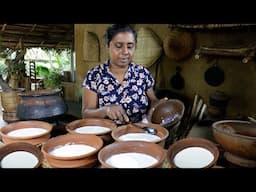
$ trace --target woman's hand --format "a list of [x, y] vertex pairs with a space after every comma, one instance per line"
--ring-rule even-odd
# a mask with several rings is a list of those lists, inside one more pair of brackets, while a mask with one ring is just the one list
[[163, 98], [153, 103], [152, 104], [149, 110], [147, 115], [147, 119], [151, 122], [151, 119], [154, 111], [156, 107], [157, 106], [162, 103], [168, 100], [168, 98], [166, 97]]
[[121, 123], [125, 123], [129, 122], [129, 119], [125, 111], [121, 105], [111, 104], [112, 105], [108, 105], [104, 106], [105, 110], [106, 117], [110, 118], [109, 119], [117, 121]]

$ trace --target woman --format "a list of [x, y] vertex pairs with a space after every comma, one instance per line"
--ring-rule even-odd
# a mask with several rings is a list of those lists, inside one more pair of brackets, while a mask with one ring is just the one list
[[92, 117], [99, 118], [108, 118], [113, 120], [120, 125], [128, 122], [139, 122], [146, 116], [151, 106], [155, 104], [158, 100], [154, 93], [153, 87], [154, 83], [154, 79], [148, 70], [142, 66], [134, 63], [132, 61], [135, 51], [137, 40], [137, 34], [134, 28], [130, 25], [118, 24], [113, 24], [107, 30], [105, 36], [106, 43], [109, 54], [109, 58], [106, 62], [95, 67], [89, 70], [83, 82], [82, 115], [83, 118], [88, 118]]

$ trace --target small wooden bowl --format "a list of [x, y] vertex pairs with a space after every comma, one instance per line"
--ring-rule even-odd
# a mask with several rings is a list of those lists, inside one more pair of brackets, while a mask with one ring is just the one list
[[[44, 144], [43, 145], [41, 149], [47, 161], [52, 167], [65, 168], [91, 167], [97, 163], [97, 157], [98, 151], [102, 148], [103, 144], [103, 140], [98, 136], [91, 134], [78, 134], [72, 133], [74, 134], [68, 134], [55, 137], [54, 137], [50, 139]], [[74, 156], [58, 156], [50, 154], [50, 153], [54, 148], [59, 146], [63, 146], [68, 143], [77, 144], [82, 144], [91, 146], [95, 148], [95, 150], [91, 152], [85, 154]]]
[[[35, 155], [38, 160], [38, 163], [33, 167], [25, 167], [28, 168], [36, 168], [40, 166], [43, 160], [43, 155], [39, 148], [34, 145], [30, 144], [31, 143], [21, 142], [17, 142], [13, 143], [7, 144], [0, 148], [0, 162], [8, 155], [14, 152], [21, 151], [29, 152], [30, 153], [34, 155]], [[25, 162], [24, 161], [22, 167], [19, 167], [18, 165], [12, 168], [22, 168], [24, 167], [24, 163], [27, 163]], [[19, 160], [21, 159], [16, 159], [15, 162], [19, 163]], [[12, 164], [14, 164], [13, 161]]]
[[142, 141], [125, 141], [121, 142], [115, 142], [102, 148], [99, 152], [98, 155], [98, 159], [100, 162], [102, 167], [105, 168], [116, 168], [111, 165], [107, 163], [105, 161], [113, 155], [124, 153], [140, 153], [148, 155], [153, 157], [157, 159], [157, 163], [154, 164], [146, 168], [159, 168], [161, 167], [166, 156], [166, 152], [163, 148], [158, 145], [154, 143]]
[[168, 100], [157, 104], [154, 109], [152, 113], [152, 116], [149, 117], [149, 121], [153, 123], [160, 124], [165, 127], [170, 127], [174, 125], [179, 121], [181, 120], [184, 114], [185, 108], [184, 103], [181, 101], [177, 99], [170, 99]]
[[[40, 145], [45, 142], [50, 138], [50, 134], [52, 130], [52, 124], [42, 121], [32, 120], [30, 121], [20, 121], [8, 124], [0, 129], [0, 134], [2, 137], [3, 142], [6, 144], [17, 142], [26, 142], [35, 145]], [[19, 136], [21, 137], [11, 136], [7, 134], [10, 132], [16, 130], [22, 129], [25, 128], [41, 128], [46, 130], [46, 132], [39, 134], [31, 136]]]

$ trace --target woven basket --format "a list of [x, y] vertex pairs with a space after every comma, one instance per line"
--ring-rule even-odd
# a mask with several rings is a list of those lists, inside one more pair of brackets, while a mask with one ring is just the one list
[[193, 52], [195, 47], [195, 41], [191, 33], [183, 31], [176, 30], [172, 30], [164, 39], [164, 44], [163, 46], [165, 54], [171, 59], [178, 61], [184, 60], [190, 56]]
[[151, 29], [142, 27], [143, 28], [140, 28], [138, 32], [137, 47], [134, 56], [133, 61], [136, 63], [140, 64], [145, 67], [149, 67], [155, 63], [159, 58], [161, 55], [163, 50], [162, 46], [162, 42], [161, 40]]
[[84, 33], [83, 50], [83, 59], [86, 61], [93, 61], [97, 62], [100, 61], [100, 47], [99, 40], [96, 34], [92, 32], [86, 31]]

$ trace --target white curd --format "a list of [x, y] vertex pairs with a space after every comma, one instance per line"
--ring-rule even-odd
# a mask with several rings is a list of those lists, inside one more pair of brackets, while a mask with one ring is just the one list
[[116, 168], [145, 168], [157, 163], [158, 161], [157, 159], [149, 155], [141, 153], [131, 152], [127, 152], [129, 153], [122, 153], [113, 155], [109, 157], [106, 161], [106, 163]]
[[39, 161], [37, 157], [33, 154], [29, 152], [23, 151], [15, 151], [5, 156], [1, 161], [1, 168], [35, 168]]
[[182, 150], [176, 154], [173, 160], [175, 165], [180, 168], [201, 168], [205, 167], [211, 163], [214, 159], [214, 155], [208, 150], [202, 147], [189, 147]]
[[110, 131], [110, 128], [99, 126], [85, 126], [81, 127], [77, 128], [76, 127], [75, 132], [85, 134], [98, 134], [105, 133]]
[[64, 157], [68, 157], [79, 156], [87, 154], [97, 149], [93, 147], [88, 145], [82, 144], [65, 144], [67, 145], [59, 146], [55, 147], [53, 150], [48, 153], [55, 156]]

